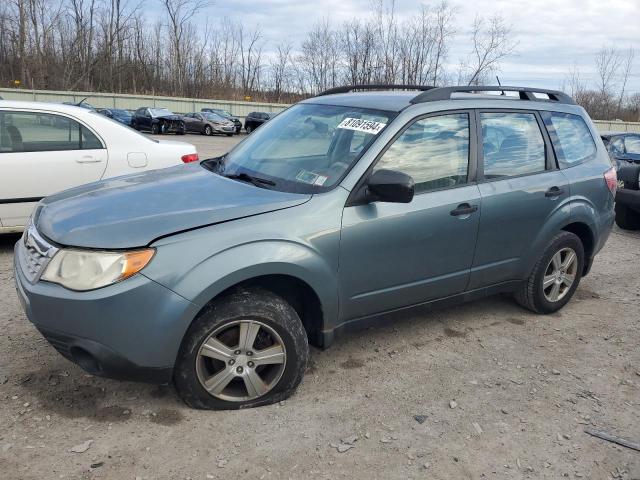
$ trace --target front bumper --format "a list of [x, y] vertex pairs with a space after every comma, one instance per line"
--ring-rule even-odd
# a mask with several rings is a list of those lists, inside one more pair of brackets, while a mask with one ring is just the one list
[[[177, 294], [142, 275], [138, 274], [122, 282], [96, 290], [84, 292], [76, 292], [52, 283], [41, 281], [32, 284], [27, 280], [18, 264], [14, 260], [14, 268], [17, 293], [28, 318], [51, 344], [64, 356], [92, 374], [115, 378], [158, 383], [164, 383], [171, 380], [174, 365], [183, 336], [198, 310], [197, 306]], [[16, 244], [15, 259], [19, 248]]]
[[640, 190], [634, 190], [625, 188], [623, 189], [618, 189], [616, 193], [616, 203], [627, 206], [633, 210], [640, 211]]

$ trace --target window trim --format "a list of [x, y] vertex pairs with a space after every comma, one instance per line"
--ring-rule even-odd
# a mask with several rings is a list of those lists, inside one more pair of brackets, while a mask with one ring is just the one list
[[[549, 114], [550, 116], [554, 114], [569, 115], [577, 117], [581, 120], [591, 139], [594, 150], [592, 155], [578, 162], [572, 163], [569, 165], [563, 166], [555, 149], [555, 147], [551, 138], [551, 133], [540, 113], [540, 116], [545, 130], [548, 134], [550, 139], [550, 144], [556, 160], [557, 167], [559, 170], [563, 170], [584, 164], [597, 158], [598, 154], [598, 149], [597, 144], [589, 126], [582, 116], [577, 114], [552, 110], [545, 110], [544, 112]], [[551, 122], [550, 126], [553, 130], [553, 134], [557, 136], [557, 131]], [[623, 145], [626, 151], [626, 146], [623, 139]], [[558, 144], [560, 142], [558, 136]]]
[[[20, 109], [4, 108], [0, 108], [0, 115], [7, 113], [21, 114], [20, 113], [52, 115], [66, 118], [76, 122], [78, 125], [78, 129], [79, 139], [78, 144], [80, 148], [75, 149], [57, 150], [41, 150], [17, 152], [0, 152], [3, 153], [39, 153], [72, 151], [95, 150], [107, 150], [106, 143], [100, 134], [93, 128], [85, 122], [75, 117], [64, 112], [59, 112], [48, 110]], [[102, 148], [86, 149], [81, 148], [82, 144], [81, 126], [87, 128], [99, 141]]]
[[385, 145], [376, 156], [367, 169], [360, 178], [351, 192], [344, 206], [346, 207], [362, 205], [362, 194], [367, 181], [376, 165], [388, 150], [403, 133], [411, 126], [417, 122], [427, 118], [449, 115], [466, 114], [468, 118], [469, 126], [469, 149], [467, 178], [466, 182], [454, 186], [438, 188], [421, 192], [416, 192], [415, 196], [459, 188], [466, 187], [470, 185], [476, 184], [478, 151], [476, 120], [473, 109], [455, 109], [451, 110], [443, 110], [426, 113], [413, 117], [404, 124]]
[[[552, 148], [550, 139], [538, 110], [499, 108], [478, 108], [474, 110], [476, 118], [477, 138], [477, 151], [478, 155], [477, 168], [477, 182], [480, 184], [519, 178], [540, 174], [558, 169], [555, 153]], [[495, 178], [488, 179], [484, 177], [484, 158], [483, 141], [481, 119], [480, 117], [481, 113], [517, 113], [533, 115], [538, 125], [539, 130], [544, 142], [545, 154], [545, 166], [544, 170], [533, 172], [525, 173], [518, 175]]]

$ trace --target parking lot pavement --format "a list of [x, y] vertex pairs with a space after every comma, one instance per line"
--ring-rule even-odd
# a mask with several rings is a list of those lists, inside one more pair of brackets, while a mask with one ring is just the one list
[[208, 136], [196, 134], [188, 134], [180, 136], [176, 135], [148, 135], [154, 138], [159, 138], [169, 140], [182, 141], [195, 145], [200, 158], [201, 159], [216, 157], [227, 152], [240, 141], [248, 136], [243, 133], [230, 137], [223, 135]]
[[187, 479], [284, 478], [477, 479], [640, 478], [640, 456], [637, 452], [587, 435], [584, 428], [593, 428], [640, 442], [640, 307], [640, 236], [615, 229], [589, 276], [584, 279], [570, 304], [558, 314], [542, 317], [523, 310], [503, 296], [431, 313], [342, 337], [328, 351], [313, 351], [306, 377], [295, 395], [281, 404], [241, 411], [201, 411], [186, 409], [171, 387], [122, 382], [90, 376], [60, 356], [25, 318], [15, 294], [12, 275], [12, 247], [18, 236], [0, 236], [0, 401], [0, 479]]

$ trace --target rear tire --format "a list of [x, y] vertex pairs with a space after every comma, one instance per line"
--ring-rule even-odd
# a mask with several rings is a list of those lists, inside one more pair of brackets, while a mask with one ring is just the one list
[[[174, 383], [180, 396], [189, 407], [200, 409], [239, 409], [270, 404], [283, 400], [293, 393], [301, 381], [308, 361], [309, 351], [307, 337], [301, 321], [293, 307], [277, 295], [260, 288], [236, 291], [215, 301], [205, 308], [189, 328], [182, 343], [174, 371]], [[259, 364], [266, 350], [273, 350], [278, 344], [278, 361], [273, 361], [273, 354], [267, 364]], [[242, 324], [245, 324], [245, 332], [258, 328], [250, 341], [242, 342]], [[255, 375], [260, 376], [259, 388], [253, 388]], [[220, 388], [226, 378], [226, 383]]]
[[[517, 302], [522, 306], [536, 313], [545, 314], [553, 313], [566, 305], [572, 297], [580, 282], [584, 266], [584, 248], [580, 238], [570, 232], [561, 232], [553, 238], [541, 257], [535, 265], [529, 277], [514, 296]], [[571, 254], [575, 255], [574, 260], [569, 264]]]
[[246, 133], [249, 134], [253, 131], [251, 130], [253, 130], [251, 126], [246, 126], [245, 129]]
[[627, 230], [636, 230], [640, 229], [640, 213], [633, 210], [627, 206], [616, 203], [615, 208], [615, 221], [618, 226], [622, 229]]

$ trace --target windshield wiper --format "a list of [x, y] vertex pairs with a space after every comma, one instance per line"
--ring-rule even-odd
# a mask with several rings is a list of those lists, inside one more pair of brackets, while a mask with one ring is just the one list
[[270, 180], [265, 179], [247, 174], [246, 171], [238, 174], [221, 174], [225, 177], [231, 179], [243, 181], [250, 183], [258, 187], [264, 188], [265, 185], [271, 186], [275, 186], [277, 184]]

